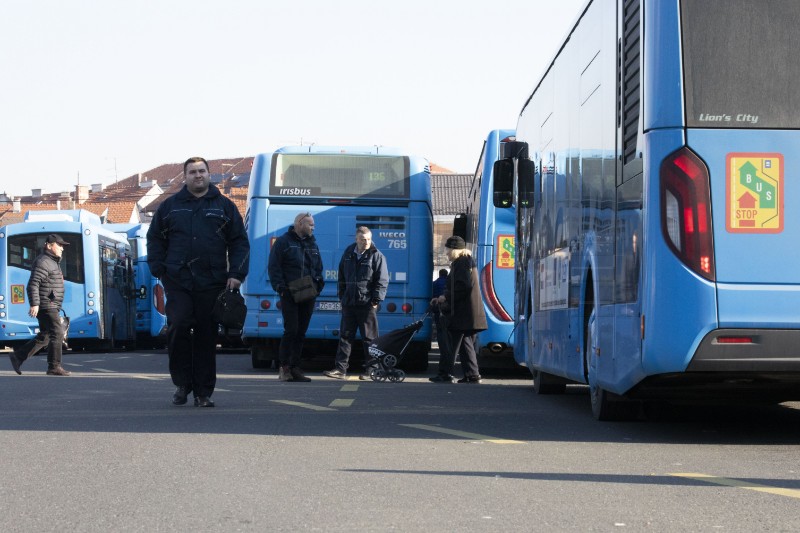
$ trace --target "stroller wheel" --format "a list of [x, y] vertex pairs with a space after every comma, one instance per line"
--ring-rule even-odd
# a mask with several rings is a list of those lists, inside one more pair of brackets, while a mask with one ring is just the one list
[[382, 382], [387, 380], [387, 375], [385, 371], [379, 368], [372, 370], [370, 374], [371, 379], [376, 382]]
[[397, 357], [393, 355], [387, 353], [384, 357], [383, 363], [386, 368], [393, 368], [396, 366], [397, 362]]
[[389, 381], [394, 382], [398, 383], [404, 381], [405, 377], [405, 372], [402, 370], [398, 369], [393, 371], [392, 372], [389, 376]]

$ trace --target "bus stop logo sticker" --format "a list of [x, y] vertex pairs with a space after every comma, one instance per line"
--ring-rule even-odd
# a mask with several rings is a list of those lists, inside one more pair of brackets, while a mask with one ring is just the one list
[[11, 285], [12, 304], [20, 304], [25, 302], [25, 285]]
[[496, 258], [496, 264], [497, 268], [513, 269], [515, 265], [515, 245], [514, 241], [515, 237], [512, 235], [497, 235]]
[[782, 154], [772, 153], [728, 153], [726, 160], [727, 205], [726, 226], [729, 233], [779, 233], [783, 231], [784, 210], [783, 205], [784, 163]]

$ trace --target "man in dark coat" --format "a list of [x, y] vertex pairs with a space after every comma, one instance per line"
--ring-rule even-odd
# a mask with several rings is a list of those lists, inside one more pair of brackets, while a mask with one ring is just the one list
[[428, 379], [436, 383], [452, 383], [455, 379], [451, 374], [457, 352], [464, 374], [463, 378], [458, 380], [459, 383], [481, 383], [481, 378], [478, 367], [475, 343], [477, 333], [487, 329], [487, 323], [479, 286], [475, 263], [463, 239], [457, 236], [448, 237], [445, 245], [448, 258], [451, 262], [451, 268], [448, 276], [444, 294], [437, 299], [441, 312], [447, 316], [448, 328], [451, 334], [451, 353], [441, 353], [437, 375]]
[[370, 373], [374, 366], [368, 364], [369, 359], [368, 346], [379, 334], [378, 328], [377, 309], [380, 302], [384, 300], [388, 286], [389, 278], [385, 257], [373, 244], [371, 231], [365, 226], [359, 226], [356, 232], [355, 242], [346, 248], [339, 263], [338, 278], [338, 294], [342, 307], [340, 330], [340, 338], [335, 359], [336, 368], [322, 372], [327, 376], [337, 379], [345, 379], [350, 357], [352, 344], [357, 330], [360, 331], [364, 347], [365, 367], [360, 377], [361, 381], [370, 379]]
[[20, 365], [28, 358], [46, 346], [48, 347], [47, 365], [47, 375], [68, 376], [72, 374], [61, 366], [62, 351], [65, 329], [60, 314], [64, 298], [64, 279], [60, 264], [64, 248], [68, 243], [60, 235], [51, 234], [46, 237], [43, 252], [33, 262], [31, 275], [27, 287], [27, 295], [30, 303], [29, 316], [37, 318], [39, 325], [39, 333], [25, 344], [14, 349], [9, 355], [13, 369], [21, 375]]
[[161, 279], [166, 294], [167, 333], [170, 375], [177, 389], [173, 396], [173, 404], [185, 405], [189, 393], [194, 392], [194, 405], [201, 407], [214, 407], [214, 402], [210, 398], [214, 390], [216, 381], [216, 350], [218, 327], [211, 315], [217, 296], [225, 289], [237, 290], [248, 273], [249, 263], [249, 244], [241, 217], [234, 203], [223, 195], [210, 181], [208, 165], [204, 158], [194, 157], [184, 163], [185, 185], [180, 191], [163, 202], [157, 209], [147, 234], [148, 263], [153, 275]]
[[268, 263], [268, 274], [272, 288], [280, 297], [282, 315], [284, 323], [284, 331], [279, 348], [279, 380], [289, 382], [307, 382], [312, 381], [301, 371], [300, 364], [304, 339], [313, 313], [316, 297], [300, 302], [295, 302], [288, 284], [306, 276], [310, 276], [317, 292], [321, 292], [324, 286], [324, 282], [322, 274], [323, 266], [318, 246], [313, 235], [315, 225], [313, 217], [308, 211], [298, 214], [286, 233], [277, 238], [271, 248]]

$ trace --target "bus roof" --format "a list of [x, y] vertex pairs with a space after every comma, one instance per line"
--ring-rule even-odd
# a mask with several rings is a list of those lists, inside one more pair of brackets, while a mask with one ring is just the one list
[[23, 222], [63, 221], [61, 222], [77, 222], [101, 225], [101, 218], [96, 214], [84, 209], [78, 210], [54, 210], [28, 211], [23, 218]]
[[305, 153], [318, 154], [338, 154], [361, 155], [372, 155], [403, 156], [409, 154], [397, 147], [373, 146], [325, 146], [309, 145], [307, 146], [287, 146], [277, 149], [274, 153], [293, 154]]

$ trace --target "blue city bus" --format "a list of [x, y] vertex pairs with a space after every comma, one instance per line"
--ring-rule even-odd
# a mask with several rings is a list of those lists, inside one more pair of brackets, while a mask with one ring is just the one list
[[137, 347], [161, 347], [165, 344], [167, 323], [165, 311], [165, 292], [160, 280], [152, 275], [147, 260], [146, 236], [150, 223], [115, 223], [104, 225], [109, 229], [126, 236], [131, 247], [131, 253], [136, 291], [136, 313], [135, 318]]
[[599, 419], [633, 418], [662, 402], [719, 401], [783, 401], [800, 399], [800, 212], [800, 186], [790, 177], [800, 172], [800, 64], [796, 57], [800, 3], [777, 0], [595, 0], [588, 3], [553, 60], [521, 110], [516, 129], [517, 157], [497, 161], [495, 177], [495, 205], [516, 208], [519, 296], [515, 310], [518, 342], [538, 393], [562, 393], [566, 383], [588, 383], [593, 415]]
[[72, 349], [100, 348], [109, 349], [132, 346], [135, 341], [135, 292], [131, 249], [127, 239], [102, 225], [99, 216], [85, 210], [66, 210], [62, 211], [28, 211], [23, 222], [7, 225], [0, 229], [0, 305], [0, 344], [11, 348], [26, 341], [38, 333], [38, 321], [28, 316], [29, 304], [26, 289], [35, 257], [42, 252], [47, 234], [58, 233], [70, 244], [66, 246], [60, 264], [65, 280], [65, 296], [62, 309], [70, 319], [68, 334], [69, 344]]
[[506, 146], [517, 146], [508, 142], [514, 141], [515, 130], [494, 130], [489, 133], [483, 147], [469, 192], [466, 212], [456, 217], [454, 225], [454, 234], [462, 236], [471, 250], [479, 272], [480, 289], [487, 319], [488, 329], [478, 334], [479, 360], [481, 367], [516, 366], [513, 356], [514, 330], [513, 312], [514, 308], [515, 264], [515, 211], [513, 207], [506, 209], [496, 209], [493, 202], [493, 171], [495, 161], [515, 154], [505, 154]]
[[[334, 355], [340, 328], [340, 303], [337, 297], [338, 264], [344, 249], [354, 242], [356, 227], [365, 225], [371, 229], [375, 246], [386, 256], [390, 277], [387, 294], [378, 311], [380, 331], [386, 332], [409, 325], [425, 316], [431, 296], [433, 222], [429, 163], [425, 160], [388, 147], [292, 146], [256, 156], [252, 168], [245, 221], [251, 246], [250, 270], [242, 289], [248, 312], [242, 336], [244, 343], [250, 346], [253, 366], [261, 369], [277, 359], [277, 350], [283, 331], [279, 299], [270, 286], [267, 265], [270, 248], [275, 239], [285, 233], [299, 212], [310, 212], [315, 220], [315, 235], [322, 257], [326, 285], [318, 298], [306, 339], [304, 355]], [[420, 371], [427, 368], [431, 337], [431, 320], [426, 320], [403, 355], [405, 370]], [[360, 358], [362, 351], [354, 348], [353, 357]]]

